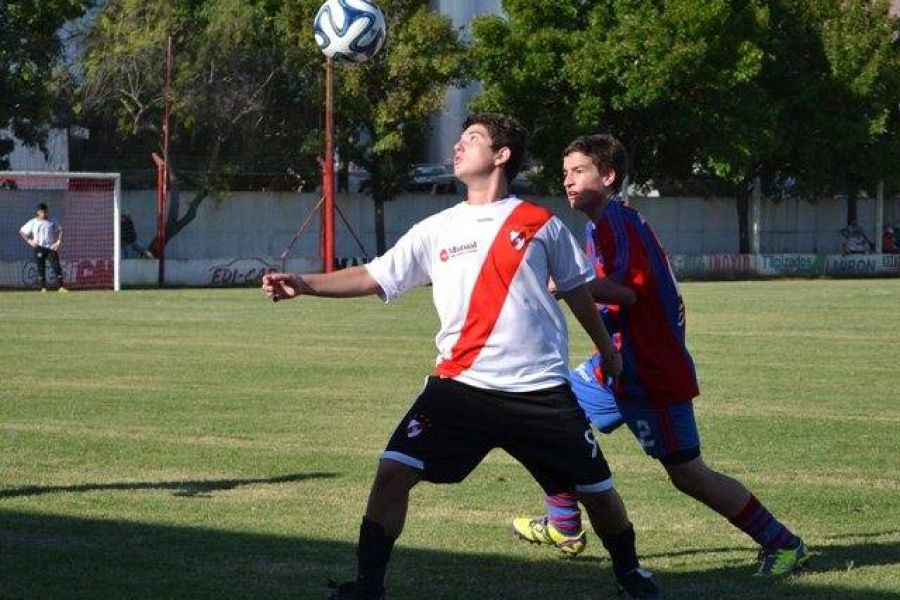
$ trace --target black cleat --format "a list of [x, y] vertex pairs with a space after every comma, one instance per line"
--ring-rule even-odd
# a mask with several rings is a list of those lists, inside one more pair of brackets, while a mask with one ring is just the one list
[[618, 594], [636, 600], [663, 600], [663, 596], [653, 580], [651, 572], [638, 568], [616, 578], [619, 587]]
[[333, 588], [333, 592], [327, 597], [327, 600], [385, 600], [385, 594], [375, 595], [368, 595], [364, 593], [359, 585], [354, 581], [349, 581], [338, 585], [329, 581], [329, 587]]

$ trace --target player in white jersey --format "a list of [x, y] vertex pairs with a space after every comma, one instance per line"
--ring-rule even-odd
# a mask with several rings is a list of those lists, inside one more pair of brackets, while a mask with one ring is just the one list
[[508, 183], [517, 174], [525, 148], [525, 132], [514, 120], [500, 115], [484, 114], [470, 116], [454, 149], [454, 173], [467, 187], [467, 200], [415, 225], [390, 250], [367, 265], [327, 274], [269, 274], [262, 279], [264, 295], [275, 301], [310, 295], [342, 298], [376, 294], [387, 302], [414, 288], [431, 283], [434, 303], [440, 319], [437, 364], [425, 387], [394, 432], [381, 456], [360, 531], [357, 580], [337, 586], [330, 600], [377, 600], [385, 598], [384, 577], [392, 548], [404, 525], [410, 491], [418, 482], [451, 483], [462, 481], [492, 448], [502, 448], [524, 465], [548, 494], [574, 488], [611, 557], [618, 586], [631, 598], [652, 599], [661, 598], [650, 574], [639, 568], [634, 531], [591, 429], [568, 384], [568, 345], [566, 320], [547, 288], [549, 278], [604, 357], [610, 376], [621, 371], [621, 359], [599, 317], [585, 285], [595, 276], [570, 231], [546, 209], [507, 195]]
[[19, 233], [22, 238], [34, 251], [40, 291], [46, 292], [46, 264], [48, 260], [56, 278], [59, 292], [66, 292], [64, 285], [62, 272], [59, 259], [58, 251], [62, 241], [62, 229], [56, 221], [48, 217], [48, 209], [46, 203], [40, 203], [36, 210], [36, 217], [31, 219], [21, 227]]

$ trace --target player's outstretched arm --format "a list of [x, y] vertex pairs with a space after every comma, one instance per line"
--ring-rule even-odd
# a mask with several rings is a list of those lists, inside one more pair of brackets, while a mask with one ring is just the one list
[[616, 304], [625, 306], [633, 304], [637, 301], [637, 294], [630, 288], [616, 283], [607, 277], [598, 277], [588, 283], [587, 286], [595, 302], [606, 304]]
[[602, 356], [604, 370], [610, 377], [617, 377], [621, 374], [622, 368], [621, 356], [616, 349], [607, 330], [602, 321], [595, 307], [594, 301], [588, 289], [588, 285], [581, 285], [568, 291], [560, 293], [576, 318], [592, 340]]
[[341, 298], [346, 297], [357, 297], [380, 293], [380, 287], [368, 272], [365, 267], [357, 266], [326, 274], [307, 274], [273, 273], [264, 276], [262, 282], [262, 291], [268, 299], [275, 301], [290, 299], [303, 295]]

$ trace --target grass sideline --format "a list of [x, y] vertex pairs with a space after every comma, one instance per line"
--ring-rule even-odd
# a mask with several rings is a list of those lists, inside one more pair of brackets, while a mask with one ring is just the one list
[[[258, 291], [245, 289], [53, 294], [0, 293], [0, 598], [187, 598], [324, 598], [327, 578], [344, 579], [351, 573], [356, 534], [377, 455], [433, 365], [436, 322], [428, 291], [417, 292], [383, 308], [375, 299], [335, 300], [308, 299], [275, 305], [264, 302]], [[600, 439], [637, 530], [646, 568], [656, 571], [669, 599], [818, 599], [897, 600], [900, 596], [900, 402], [898, 380], [900, 280], [778, 281], [685, 284], [689, 342], [698, 364], [703, 393], [696, 406], [708, 462], [743, 480], [774, 512], [805, 537], [815, 556], [806, 575], [786, 582], [753, 579], [753, 544], [708, 510], [678, 494], [625, 430]], [[585, 556], [570, 562], [512, 539], [509, 518], [540, 510], [540, 491], [523, 469], [502, 453], [493, 453], [465, 483], [457, 486], [420, 485], [414, 492], [406, 531], [395, 552], [389, 580], [390, 600], [520, 599], [535, 600], [615, 598], [608, 561], [593, 534]], [[573, 363], [588, 350], [585, 337], [573, 332]]]

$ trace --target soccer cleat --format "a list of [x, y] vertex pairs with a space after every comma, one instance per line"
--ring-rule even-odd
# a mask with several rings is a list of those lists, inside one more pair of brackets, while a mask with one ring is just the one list
[[350, 581], [337, 585], [330, 581], [328, 586], [335, 590], [327, 597], [327, 600], [385, 600], [386, 597], [384, 593], [376, 596], [370, 595], [366, 595], [355, 581]]
[[553, 546], [570, 558], [582, 553], [586, 545], [586, 535], [583, 530], [574, 536], [566, 535], [551, 524], [546, 516], [532, 518], [522, 517], [513, 520], [512, 525], [514, 533], [522, 539], [534, 544]]
[[809, 559], [809, 554], [804, 542], [800, 540], [799, 544], [793, 548], [769, 549], [761, 549], [759, 557], [761, 563], [756, 575], [763, 577], [789, 575], [800, 571]]
[[636, 600], [663, 600], [663, 596], [653, 580], [651, 572], [643, 569], [637, 568], [621, 576], [616, 577], [618, 588], [618, 594]]
[[59, 293], [67, 293], [70, 291], [66, 288], [61, 286], [58, 290]]
[[47, 288], [45, 287], [41, 287], [40, 290], [41, 293], [45, 293], [47, 292]]

